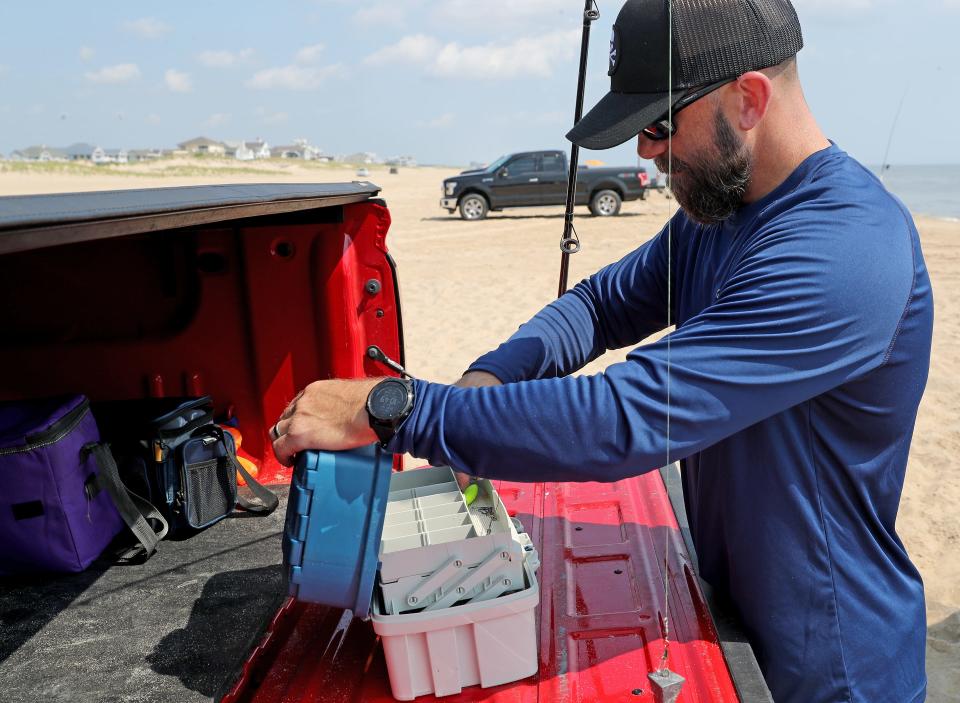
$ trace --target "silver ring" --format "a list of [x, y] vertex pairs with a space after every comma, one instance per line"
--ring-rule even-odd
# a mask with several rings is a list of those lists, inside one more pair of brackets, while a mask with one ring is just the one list
[[282, 434], [279, 431], [279, 420], [271, 429], [270, 433], [274, 440], [278, 440]]

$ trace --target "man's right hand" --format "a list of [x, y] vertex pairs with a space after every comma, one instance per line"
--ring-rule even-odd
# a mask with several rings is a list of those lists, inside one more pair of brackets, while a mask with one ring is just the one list
[[[502, 382], [493, 374], [483, 371], [468, 371], [453, 385], [465, 388], [502, 385]], [[461, 490], [465, 489], [469, 484], [471, 480], [471, 476], [467, 474], [459, 472], [455, 472], [457, 481]]]

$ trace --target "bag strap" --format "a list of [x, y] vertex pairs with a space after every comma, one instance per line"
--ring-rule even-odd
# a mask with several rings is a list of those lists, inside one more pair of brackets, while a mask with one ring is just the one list
[[211, 429], [220, 437], [229, 459], [238, 473], [243, 477], [251, 491], [259, 502], [250, 501], [238, 493], [236, 503], [243, 509], [256, 514], [267, 515], [274, 511], [279, 504], [279, 497], [253, 478], [237, 459], [235, 450], [231, 451], [233, 444], [232, 439], [228, 444], [224, 431], [218, 425], [214, 424]]
[[213, 423], [213, 412], [211, 410], [191, 420], [182, 426], [168, 429], [160, 429], [155, 431], [156, 438], [161, 439], [166, 439], [190, 433], [199, 428]]
[[[118, 555], [118, 561], [125, 563], [146, 561], [156, 551], [157, 545], [168, 532], [168, 524], [158, 510], [145, 499], [128, 489], [121, 481], [115, 460], [107, 444], [99, 443], [91, 443], [83, 446], [83, 451], [91, 453], [94, 457], [98, 467], [98, 483], [108, 491], [120, 515], [140, 544]], [[159, 521], [160, 529], [155, 531], [149, 521]]]
[[276, 509], [279, 503], [279, 497], [253, 478], [237, 459], [235, 453], [228, 451], [228, 455], [235, 468], [239, 472], [254, 495], [258, 500], [258, 502], [251, 501], [237, 493], [237, 505], [250, 512], [264, 515], [268, 515]]

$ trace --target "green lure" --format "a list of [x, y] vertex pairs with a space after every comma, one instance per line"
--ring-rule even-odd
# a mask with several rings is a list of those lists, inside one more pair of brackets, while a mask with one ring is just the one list
[[477, 484], [472, 483], [464, 489], [463, 494], [465, 501], [468, 506], [474, 502], [478, 495], [479, 489]]

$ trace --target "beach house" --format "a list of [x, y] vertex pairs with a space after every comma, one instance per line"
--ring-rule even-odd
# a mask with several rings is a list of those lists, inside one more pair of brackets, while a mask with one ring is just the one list
[[10, 156], [10, 159], [16, 161], [35, 161], [39, 162], [58, 161], [64, 161], [68, 159], [65, 150], [44, 145], [26, 147], [23, 149], [13, 151]]
[[224, 156], [226, 151], [226, 145], [222, 142], [209, 139], [205, 137], [198, 137], [178, 144], [178, 148], [189, 153], [200, 155], [213, 155]]
[[304, 138], [294, 139], [293, 145], [275, 147], [271, 149], [271, 156], [274, 158], [289, 158], [309, 160], [318, 160], [322, 155], [322, 150], [312, 145]]

